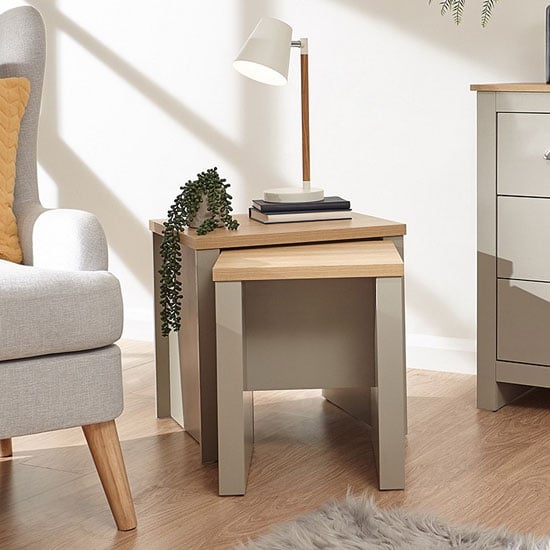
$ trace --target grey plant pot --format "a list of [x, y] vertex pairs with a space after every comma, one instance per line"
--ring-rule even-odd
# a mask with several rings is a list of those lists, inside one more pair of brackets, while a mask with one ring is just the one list
[[[189, 227], [196, 229], [206, 220], [212, 217], [212, 214], [208, 210], [206, 195], [203, 195], [200, 207], [192, 221], [190, 222]], [[217, 227], [222, 227], [224, 223], [220, 220], [219, 215], [216, 215], [217, 223]]]

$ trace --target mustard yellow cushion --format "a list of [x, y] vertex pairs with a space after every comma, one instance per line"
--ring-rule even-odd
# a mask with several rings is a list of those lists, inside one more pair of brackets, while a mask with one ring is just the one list
[[22, 263], [22, 253], [19, 241], [15, 215], [13, 211], [13, 207], [17, 149], [20, 125], [28, 101], [30, 90], [30, 82], [25, 78], [0, 78], [0, 259], [7, 260], [18, 263]]

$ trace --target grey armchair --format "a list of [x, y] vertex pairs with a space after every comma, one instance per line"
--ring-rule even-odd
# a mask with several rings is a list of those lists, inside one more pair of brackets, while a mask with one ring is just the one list
[[82, 427], [118, 528], [125, 531], [136, 527], [136, 519], [114, 419], [122, 413], [123, 405], [120, 349], [114, 343], [120, 338], [122, 327], [122, 301], [119, 282], [107, 269], [107, 247], [104, 232], [94, 215], [80, 211], [42, 208], [38, 196], [36, 154], [37, 134], [45, 61], [45, 29], [40, 13], [29, 5], [0, 13], [0, 77], [24, 76], [31, 82], [31, 94], [21, 125], [17, 158], [14, 207], [24, 259], [23, 265], [0, 260], [0, 456], [12, 456], [11, 437], [78, 426]]

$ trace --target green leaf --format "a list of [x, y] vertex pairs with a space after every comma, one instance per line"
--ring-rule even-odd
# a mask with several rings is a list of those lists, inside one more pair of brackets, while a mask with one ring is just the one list
[[482, 11], [481, 22], [483, 27], [486, 27], [492, 14], [492, 11], [495, 5], [498, 0], [483, 0]]
[[464, 10], [465, 0], [453, 0], [451, 9], [452, 11], [452, 15], [454, 20], [457, 25], [462, 21], [463, 15]]

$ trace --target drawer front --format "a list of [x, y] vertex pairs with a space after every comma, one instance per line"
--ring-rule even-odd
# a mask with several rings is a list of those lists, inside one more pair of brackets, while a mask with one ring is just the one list
[[550, 199], [540, 198], [506, 197], [497, 197], [497, 248], [498, 262], [497, 269], [498, 277], [522, 279], [541, 281], [550, 281]]
[[507, 280], [498, 280], [497, 307], [497, 359], [503, 361], [530, 363], [546, 366], [550, 365], [550, 283]]
[[550, 151], [550, 114], [540, 113], [498, 113], [497, 175], [497, 193], [502, 194], [530, 196], [550, 197], [550, 160], [545, 160], [544, 155]]

